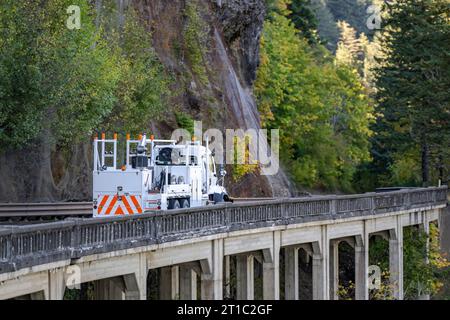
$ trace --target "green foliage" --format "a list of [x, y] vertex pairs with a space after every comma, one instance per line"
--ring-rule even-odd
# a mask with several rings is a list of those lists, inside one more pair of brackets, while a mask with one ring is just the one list
[[355, 29], [350, 26], [347, 22], [343, 21], [339, 21], [338, 26], [340, 30], [340, 37], [336, 53], [336, 60], [337, 62], [351, 67], [358, 70], [360, 74], [364, 64], [364, 45], [362, 39], [357, 36]]
[[[403, 245], [404, 293], [405, 299], [415, 300], [421, 295], [429, 294], [433, 296], [438, 294], [443, 286], [443, 282], [448, 279], [448, 270], [450, 263], [441, 252], [440, 243], [439, 229], [435, 223], [431, 223], [428, 237], [424, 231], [416, 226], [403, 228]], [[370, 290], [370, 300], [393, 300], [393, 285], [390, 281], [389, 264], [389, 242], [381, 237], [376, 236], [370, 238], [369, 259], [369, 265], [378, 265], [381, 270], [381, 284], [380, 288]], [[340, 284], [339, 291], [340, 299], [349, 300], [353, 298], [354, 286], [352, 282]]]
[[339, 300], [349, 301], [350, 300], [354, 300], [355, 290], [356, 287], [354, 282], [352, 281], [349, 282], [349, 283], [345, 285], [339, 284], [337, 295]]
[[[415, 299], [421, 295], [428, 294], [433, 295], [437, 294], [443, 285], [445, 270], [450, 264], [441, 252], [439, 242], [439, 228], [434, 224], [430, 224], [429, 239], [427, 235], [422, 229], [411, 227], [404, 229], [404, 235], [403, 239], [404, 243], [404, 263], [404, 291], [405, 299]], [[427, 241], [429, 241], [428, 248], [428, 255], [427, 252]]]
[[84, 283], [80, 284], [80, 288], [78, 289], [75, 288], [73, 289], [66, 288], [64, 295], [63, 300], [95, 300], [95, 287], [94, 282], [86, 282], [88, 283]]
[[[4, 0], [1, 5], [0, 23], [1, 27], [0, 44], [0, 125], [0, 148], [15, 147], [21, 146], [38, 136], [43, 129], [52, 130], [61, 142], [90, 134], [92, 129], [100, 123], [112, 108], [115, 101], [114, 91], [118, 78], [117, 57], [109, 51], [105, 43], [98, 35], [88, 15], [89, 8], [85, 1], [51, 0], [41, 4], [34, 1], [20, 1]], [[72, 4], [80, 5], [84, 25], [81, 30], [73, 31], [67, 29], [65, 23], [67, 16], [62, 8], [66, 8]]]
[[345, 21], [355, 28], [358, 33], [368, 33], [369, 31], [366, 24], [368, 16], [366, 12], [368, 7], [375, 2], [372, 0], [326, 0], [327, 6], [330, 10], [333, 16], [336, 21]]
[[380, 56], [380, 50], [379, 39], [375, 36], [372, 42], [364, 33], [357, 34], [356, 30], [345, 21], [339, 21], [337, 25], [338, 25], [340, 31], [340, 35], [336, 51], [336, 62], [339, 64], [345, 65], [357, 71], [362, 82], [372, 97], [376, 91], [373, 70], [377, 65], [376, 58]]
[[368, 137], [372, 134], [368, 127], [373, 117], [369, 101], [356, 73], [345, 66], [337, 66], [327, 57], [318, 58], [287, 17], [275, 12], [265, 24], [264, 31], [261, 42], [261, 61], [255, 88], [263, 126], [281, 129], [281, 156], [298, 184], [308, 187], [323, 187], [331, 189], [339, 188], [349, 190], [355, 166], [359, 163], [368, 159]]
[[389, 252], [389, 242], [380, 236], [370, 237], [369, 261], [369, 265], [378, 265], [382, 271], [389, 271], [389, 256], [385, 253]]
[[339, 39], [339, 31], [338, 22], [344, 22], [351, 26], [356, 32], [356, 36], [358, 36], [362, 33], [365, 33], [372, 40], [373, 30], [367, 29], [367, 21], [369, 17], [367, 13], [367, 8], [374, 4], [378, 4], [379, 0], [310, 0], [308, 7], [314, 14], [317, 20], [317, 29], [321, 39], [328, 48], [334, 52], [336, 50]]
[[0, 105], [0, 148], [9, 145], [17, 145], [26, 142], [35, 136], [39, 130], [43, 105], [36, 105], [31, 102], [42, 95], [39, 89], [40, 73], [36, 66], [37, 47], [31, 45], [36, 32], [35, 25], [25, 19], [25, 14], [30, 14], [33, 9], [22, 6], [18, 8], [14, 1], [4, 1], [0, 6]]
[[388, 181], [386, 181], [386, 186], [387, 184], [398, 185], [404, 185], [419, 186], [421, 181], [420, 166], [420, 160], [417, 153], [414, 149], [410, 151], [406, 151], [399, 154], [394, 154], [392, 164], [389, 168], [389, 174], [390, 176]]
[[[124, 24], [119, 32], [109, 31], [106, 36], [108, 42], [120, 56], [120, 78], [117, 90], [117, 102], [113, 111], [108, 119], [107, 128], [112, 131], [119, 127], [123, 132], [140, 133], [152, 121], [161, 120], [163, 114], [170, 110], [165, 110], [167, 99], [170, 95], [170, 87], [172, 80], [165, 70], [151, 45], [152, 41], [151, 34], [145, 27], [145, 23], [141, 21], [134, 9], [130, 6], [125, 13]], [[110, 16], [103, 15], [107, 20], [103, 22], [105, 29], [108, 22], [113, 21], [117, 13], [113, 12]]]
[[194, 133], [194, 119], [189, 115], [185, 113], [176, 111], [175, 114], [176, 119], [178, 127], [184, 129], [185, 129], [190, 132], [191, 135], [195, 134]]
[[[151, 47], [151, 38], [132, 9], [126, 10], [124, 26], [114, 27], [117, 11], [103, 5], [102, 19], [95, 19], [95, 11], [87, 1], [49, 0], [44, 2], [4, 0], [0, 6], [0, 149], [19, 147], [45, 136], [46, 140], [54, 137], [52, 142], [61, 145], [89, 137], [96, 128], [133, 131], [141, 130], [162, 111], [168, 91], [169, 80]], [[81, 10], [81, 30], [70, 30], [65, 26], [68, 15], [65, 9], [70, 5], [78, 5]]]
[[[259, 170], [259, 165], [255, 159], [252, 159], [249, 147], [252, 144], [250, 136], [246, 136], [242, 139], [236, 136], [235, 135], [233, 143], [234, 149], [233, 153], [234, 157], [233, 162], [231, 176], [233, 182], [238, 182], [242, 180], [246, 175], [253, 173], [257, 173]], [[245, 150], [243, 157], [243, 163], [239, 163], [238, 150]]]
[[380, 288], [369, 290], [369, 300], [393, 300], [393, 285], [390, 281], [389, 254], [389, 241], [379, 236], [375, 236], [370, 238], [369, 257], [369, 265], [376, 265], [380, 268], [381, 272], [381, 277]]
[[186, 54], [191, 66], [193, 72], [198, 78], [202, 84], [207, 84], [208, 82], [207, 70], [205, 64], [204, 57], [207, 51], [207, 26], [204, 20], [201, 18], [200, 7], [197, 0], [188, 0], [184, 12], [185, 20], [184, 43], [186, 50]]
[[318, 42], [317, 27], [318, 29], [318, 22], [313, 12], [310, 7], [311, 3], [311, 0], [292, 0], [288, 7], [291, 13], [288, 15], [289, 19], [293, 22], [295, 26], [300, 32], [303, 37], [307, 39], [310, 44], [314, 44]]

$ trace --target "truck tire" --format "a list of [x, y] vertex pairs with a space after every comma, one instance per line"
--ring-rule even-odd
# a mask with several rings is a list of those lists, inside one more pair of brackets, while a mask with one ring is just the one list
[[181, 208], [180, 202], [176, 199], [169, 199], [168, 202], [168, 210], [178, 209]]
[[173, 207], [173, 209], [180, 209], [181, 207], [180, 202], [178, 200], [174, 200]]
[[215, 204], [224, 202], [224, 193], [214, 193], [213, 196], [213, 200]]
[[190, 206], [189, 201], [186, 199], [181, 199], [179, 200], [181, 204], [181, 208], [189, 208]]

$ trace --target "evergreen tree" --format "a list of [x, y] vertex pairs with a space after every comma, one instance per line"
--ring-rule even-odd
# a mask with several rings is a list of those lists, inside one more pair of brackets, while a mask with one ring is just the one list
[[367, 28], [367, 22], [370, 16], [367, 12], [367, 9], [372, 5], [378, 5], [380, 0], [311, 0], [310, 8], [314, 13], [317, 19], [318, 31], [320, 37], [325, 43], [328, 49], [334, 52], [337, 48], [337, 44], [340, 38], [340, 31], [338, 25], [338, 21], [344, 21], [356, 31], [356, 35], [358, 38], [361, 33], [365, 33], [371, 41], [374, 31]]
[[334, 17], [335, 21], [345, 21], [355, 29], [358, 35], [361, 33], [369, 33], [366, 22], [367, 22], [368, 15], [366, 12], [368, 7], [373, 4], [373, 0], [327, 0], [327, 5]]
[[341, 33], [336, 52], [336, 62], [339, 64], [343, 64], [355, 69], [358, 73], [362, 82], [370, 94], [372, 95], [376, 90], [373, 73], [372, 69], [376, 66], [376, 57], [381, 55], [378, 36], [373, 37], [373, 42], [362, 32], [358, 37], [356, 30], [345, 21], [339, 21], [338, 26]]
[[397, 0], [389, 6], [384, 6], [389, 14], [384, 22], [384, 30], [382, 36], [383, 53], [382, 66], [376, 70], [379, 103], [378, 112], [382, 115], [375, 128], [379, 133], [374, 145], [374, 154], [380, 171], [390, 168], [395, 169], [405, 163], [402, 153], [411, 153], [420, 163], [422, 185], [428, 185], [438, 177], [445, 180], [448, 172], [448, 162], [444, 164], [444, 159], [448, 159], [450, 140], [450, 26], [449, 22], [450, 4], [445, 0]]
[[356, 33], [356, 30], [352, 27], [345, 21], [339, 21], [338, 26], [340, 30], [340, 39], [338, 43], [336, 54], [336, 59], [338, 63], [342, 63], [355, 68], [360, 71], [363, 60], [364, 53], [363, 48], [361, 42]]
[[300, 31], [301, 35], [308, 40], [310, 44], [318, 43], [318, 37], [317, 32], [318, 22], [313, 12], [310, 8], [311, 0], [292, 0], [288, 7], [291, 13], [288, 16], [294, 24], [296, 28]]
[[318, 22], [318, 32], [323, 43], [328, 49], [334, 52], [336, 49], [336, 44], [338, 40], [339, 36], [339, 30], [337, 26], [337, 21], [331, 12], [327, 5], [326, 0], [311, 0], [311, 4], [310, 7], [316, 18]]

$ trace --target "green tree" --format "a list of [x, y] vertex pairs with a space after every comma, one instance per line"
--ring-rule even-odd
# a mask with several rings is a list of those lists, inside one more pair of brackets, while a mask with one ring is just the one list
[[40, 127], [40, 121], [44, 105], [33, 103], [43, 97], [39, 87], [41, 77], [37, 66], [38, 48], [33, 43], [38, 33], [38, 24], [35, 19], [31, 20], [27, 19], [27, 15], [32, 15], [34, 9], [38, 10], [37, 5], [31, 3], [26, 7], [23, 2], [10, 1], [3, 1], [0, 5], [0, 148], [20, 145], [27, 142], [38, 134]]
[[[115, 4], [104, 4], [97, 12], [88, 1], [49, 0], [42, 3], [35, 1], [20, 1], [5, 0], [0, 3], [0, 149], [16, 148], [36, 140], [45, 145], [60, 146], [90, 137], [95, 129], [138, 132], [147, 126], [151, 120], [157, 120], [164, 111], [169, 93], [170, 80], [151, 45], [151, 34], [146, 30], [145, 25], [131, 6], [123, 12], [118, 11]], [[68, 15], [65, 9], [70, 5], [78, 5], [81, 10], [81, 30], [70, 30], [65, 26]]]
[[320, 38], [326, 47], [334, 52], [336, 49], [336, 44], [339, 38], [339, 30], [337, 26], [337, 21], [327, 5], [326, 1], [322, 0], [311, 0], [311, 4], [310, 7], [316, 17], [318, 24], [317, 28]]
[[205, 55], [207, 51], [208, 38], [207, 35], [209, 31], [208, 26], [202, 18], [201, 6], [197, 0], [190, 0], [186, 2], [186, 6], [184, 10], [185, 25], [184, 36], [184, 45], [186, 49], [186, 57], [189, 61], [192, 67], [193, 74], [198, 78], [200, 83], [204, 85], [208, 85], [208, 76], [205, 61]]
[[373, 4], [374, 0], [326, 0], [327, 6], [330, 10], [334, 17], [335, 21], [345, 21], [348, 23], [357, 31], [358, 35], [361, 33], [368, 33], [369, 31], [366, 24], [368, 16], [366, 12], [368, 7]]
[[365, 37], [360, 39], [357, 35], [356, 30], [350, 26], [347, 22], [343, 21], [339, 21], [338, 26], [340, 30], [340, 38], [337, 46], [336, 55], [336, 61], [351, 67], [357, 70], [361, 74], [364, 67], [364, 46], [367, 42]]
[[439, 229], [433, 222], [430, 226], [429, 236], [421, 229], [414, 227], [405, 228], [403, 237], [404, 245], [404, 293], [405, 299], [415, 300], [418, 296], [428, 294], [433, 295], [437, 294], [443, 285], [442, 281], [445, 280], [445, 271], [450, 265], [446, 258], [442, 256], [439, 241]]
[[[104, 129], [111, 131], [117, 130], [139, 134], [153, 121], [161, 120], [164, 114], [171, 111], [166, 108], [170, 92], [169, 88], [172, 82], [171, 75], [167, 73], [152, 46], [152, 35], [149, 31], [145, 22], [138, 15], [132, 6], [127, 8], [120, 14], [114, 4], [103, 11], [100, 25], [105, 31], [105, 38], [110, 48], [120, 56], [120, 76], [116, 92], [117, 100], [112, 111], [104, 123]], [[121, 28], [117, 28], [116, 16], [123, 15]]]
[[261, 45], [261, 62], [255, 87], [262, 121], [264, 126], [281, 129], [281, 155], [295, 180], [301, 186], [314, 187], [351, 189], [350, 183], [356, 164], [368, 159], [368, 138], [371, 133], [368, 127], [372, 118], [370, 105], [363, 87], [359, 81], [357, 74], [345, 66], [336, 66], [329, 57], [318, 59], [308, 43], [285, 15], [274, 12], [265, 24]]
[[363, 84], [367, 89], [370, 95], [373, 96], [376, 91], [373, 70], [377, 65], [376, 58], [380, 57], [381, 51], [378, 37], [375, 35], [372, 41], [363, 33], [357, 34], [356, 30], [345, 21], [339, 21], [338, 26], [340, 30], [340, 36], [336, 52], [336, 62], [339, 64], [343, 64], [357, 71]]
[[314, 44], [318, 42], [318, 37], [317, 32], [318, 22], [313, 11], [310, 9], [311, 0], [293, 0], [288, 6], [290, 13], [288, 16], [303, 37], [307, 39], [310, 44]]
[[[41, 3], [34, 1], [20, 1], [4, 0], [0, 7], [0, 148], [9, 148], [21, 146], [41, 136], [47, 140], [49, 132], [53, 132], [56, 140], [63, 143], [69, 139], [75, 139], [81, 136], [89, 136], [95, 126], [99, 125], [108, 113], [112, 110], [115, 100], [114, 94], [118, 79], [117, 57], [108, 48], [97, 32], [95, 26], [89, 16], [90, 6], [84, 1], [52, 0]], [[82, 15], [83, 27], [79, 30], [69, 30], [65, 24], [68, 17], [64, 9], [73, 4], [80, 6]]]

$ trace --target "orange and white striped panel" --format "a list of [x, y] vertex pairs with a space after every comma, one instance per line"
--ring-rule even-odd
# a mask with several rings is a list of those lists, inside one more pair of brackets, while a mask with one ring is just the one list
[[141, 205], [141, 196], [131, 195], [99, 195], [97, 201], [98, 205], [97, 210], [97, 216], [125, 215], [141, 214], [143, 211]]

